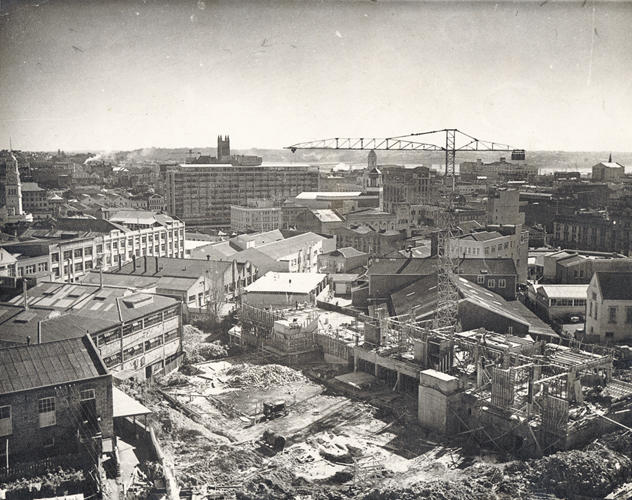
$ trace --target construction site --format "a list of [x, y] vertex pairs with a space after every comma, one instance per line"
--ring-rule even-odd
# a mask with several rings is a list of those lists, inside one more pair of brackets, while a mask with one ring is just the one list
[[[173, 487], [165, 492], [171, 498], [534, 498], [605, 498], [632, 480], [632, 439], [629, 432], [632, 384], [615, 378], [614, 351], [605, 348], [539, 341], [485, 331], [451, 332], [423, 328], [404, 318], [378, 320], [352, 317], [306, 305], [272, 311], [245, 306], [230, 341], [242, 344], [243, 354], [195, 364], [190, 375], [177, 373], [152, 386], [122, 385], [123, 389], [153, 411], [151, 425], [164, 453], [165, 477], [172, 477]], [[143, 482], [130, 484], [129, 493], [145, 499], [156, 493]]]

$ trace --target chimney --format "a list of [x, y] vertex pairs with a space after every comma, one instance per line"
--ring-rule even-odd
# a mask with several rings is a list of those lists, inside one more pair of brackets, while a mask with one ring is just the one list
[[99, 270], [100, 274], [100, 289], [103, 289], [103, 265], [101, 265]]
[[26, 310], [28, 309], [27, 284], [26, 279], [23, 279], [23, 301], [24, 309]]
[[119, 271], [121, 270], [122, 266], [122, 255], [119, 255], [118, 262]]
[[155, 256], [155, 272], [158, 273], [159, 269], [159, 257], [157, 256]]
[[136, 267], [136, 257], [135, 253], [132, 254], [133, 262], [133, 271], [132, 271], [134, 274]]
[[38, 332], [37, 343], [40, 344], [42, 343], [42, 334], [41, 325], [41, 321], [39, 321], [38, 324]]
[[144, 273], [147, 273], [147, 255], [144, 255]]
[[30, 345], [31, 345], [31, 337], [29, 336], [26, 337], [27, 342], [27, 346]]

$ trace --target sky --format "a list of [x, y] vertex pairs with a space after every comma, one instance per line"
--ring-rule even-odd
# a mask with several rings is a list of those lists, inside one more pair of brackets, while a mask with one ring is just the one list
[[77, 0], [3, 0], [0, 22], [0, 147], [35, 151], [112, 150], [215, 146], [217, 135], [230, 135], [232, 149], [275, 148], [331, 137], [389, 137], [454, 127], [472, 136], [529, 150], [588, 151], [632, 151], [632, 3], [623, 1], [511, 1], [281, 0], [113, 0], [88, 2]]

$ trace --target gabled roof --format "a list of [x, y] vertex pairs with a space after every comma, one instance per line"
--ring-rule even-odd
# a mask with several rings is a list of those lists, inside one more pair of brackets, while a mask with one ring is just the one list
[[314, 233], [310, 232], [291, 237], [281, 241], [277, 241], [259, 246], [255, 249], [276, 260], [280, 259], [291, 254], [295, 253], [304, 248], [308, 245], [312, 245], [327, 238], [318, 235]]
[[88, 336], [79, 338], [39, 344], [0, 349], [0, 394], [6, 394], [44, 387], [82, 381], [106, 375], [107, 371], [97, 354]]
[[597, 272], [595, 275], [603, 300], [625, 300], [632, 301], [632, 272]]

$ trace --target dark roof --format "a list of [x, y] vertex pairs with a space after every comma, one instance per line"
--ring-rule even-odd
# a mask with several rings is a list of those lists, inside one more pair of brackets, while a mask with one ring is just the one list
[[509, 259], [464, 259], [459, 262], [458, 267], [458, 274], [463, 275], [477, 275], [481, 274], [502, 275], [517, 275], [517, 273], [513, 259], [507, 258]]
[[398, 258], [392, 259], [384, 258], [374, 259], [373, 264], [368, 268], [367, 275], [385, 275], [394, 274], [413, 275], [426, 276], [436, 271], [437, 261], [437, 257], [429, 257], [431, 258], [421, 259]]
[[343, 247], [329, 253], [330, 256], [337, 256], [341, 255], [345, 258], [349, 258], [359, 256], [367, 256], [369, 255], [365, 252], [360, 251], [352, 247]]
[[595, 274], [601, 293], [603, 300], [628, 300], [632, 301], [632, 272], [597, 272]]
[[[118, 268], [110, 269], [107, 273], [116, 274], [142, 276], [156, 276], [160, 277], [165, 276], [180, 277], [197, 278], [205, 274], [207, 270], [211, 272], [224, 274], [232, 265], [232, 260], [223, 261], [200, 259], [186, 259], [162, 257], [157, 258], [158, 268], [156, 268], [156, 257], [146, 256], [136, 258], [136, 268], [133, 261], [122, 266], [120, 270]], [[145, 269], [145, 259], [147, 263]]]
[[80, 338], [88, 333], [92, 334], [119, 325], [120, 321], [114, 321], [105, 319], [81, 316], [74, 314], [63, 314], [65, 315], [57, 316], [41, 322], [41, 338], [43, 343], [53, 342], [75, 338]]
[[54, 385], [65, 384], [95, 378], [108, 373], [94, 349], [89, 337], [85, 337], [54, 342], [0, 349], [0, 394], [5, 394]]

